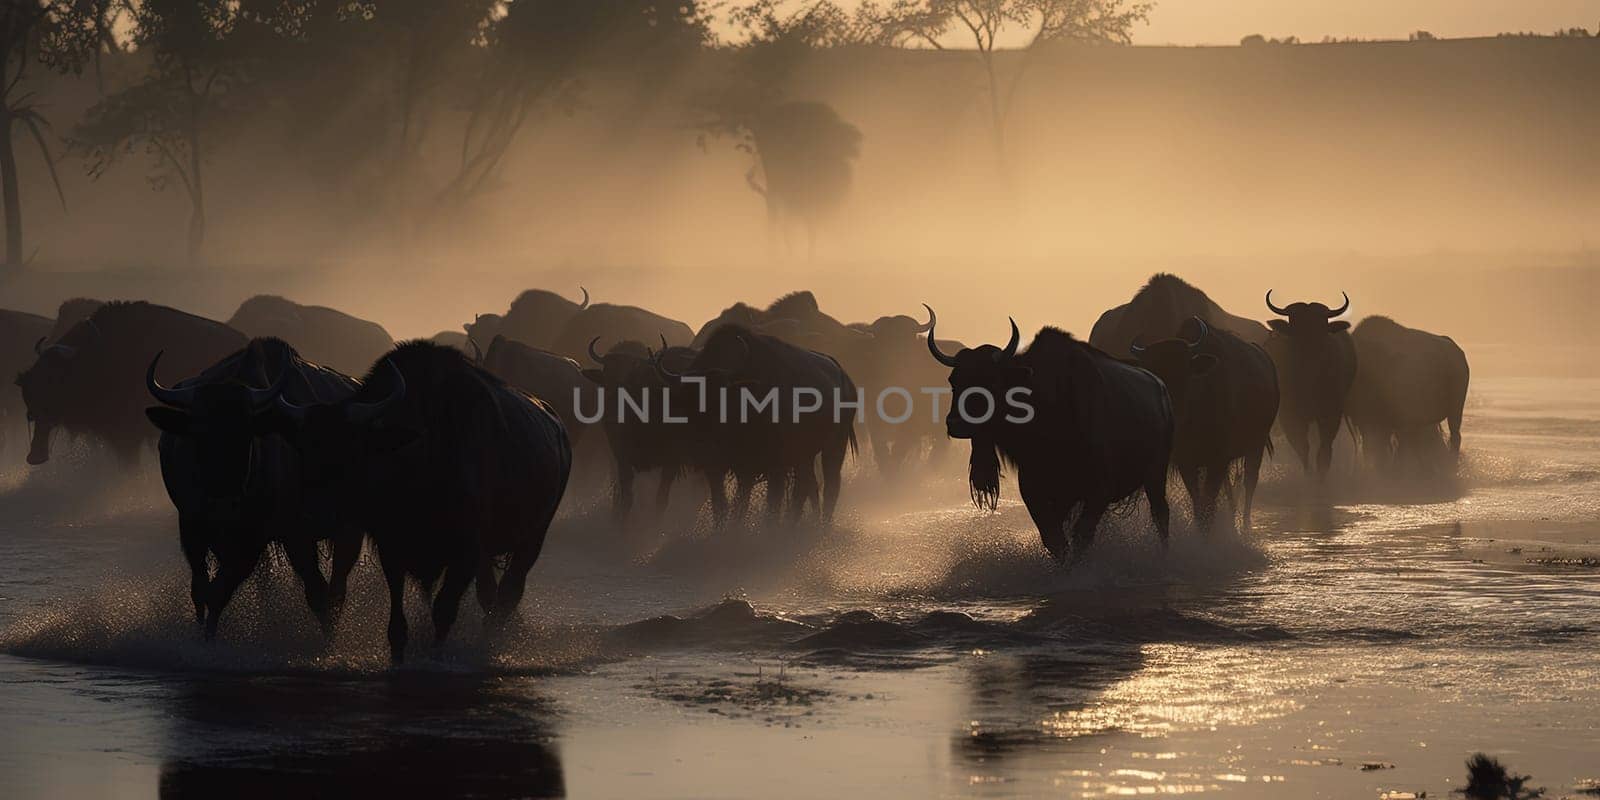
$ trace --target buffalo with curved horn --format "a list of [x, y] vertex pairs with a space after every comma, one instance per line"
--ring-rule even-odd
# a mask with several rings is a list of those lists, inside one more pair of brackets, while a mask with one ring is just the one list
[[[497, 336], [489, 343], [487, 351], [477, 364], [510, 385], [539, 399], [551, 407], [566, 427], [569, 439], [575, 451], [579, 451], [592, 426], [581, 421], [577, 416], [580, 397], [592, 402], [592, 388], [582, 377], [582, 367], [576, 360], [511, 340], [503, 336]], [[588, 355], [593, 358], [596, 354], [591, 342]], [[585, 456], [575, 455], [575, 460], [582, 461]]]
[[[491, 630], [498, 630], [520, 605], [528, 573], [541, 552], [547, 531], [566, 490], [572, 455], [565, 428], [548, 406], [470, 362], [460, 351], [422, 340], [402, 343], [372, 367], [355, 396], [300, 408], [289, 435], [301, 459], [307, 489], [326, 512], [360, 526], [370, 535], [388, 586], [390, 605], [388, 636], [392, 660], [402, 662], [409, 636], [404, 603], [407, 577], [413, 578], [430, 595], [436, 639], [443, 642], [454, 623], [464, 591], [476, 583], [478, 601], [487, 614]], [[504, 558], [504, 571], [497, 576], [497, 560]]]
[[503, 314], [477, 314], [474, 321], [463, 326], [470, 339], [477, 341], [487, 347], [497, 335], [547, 350], [556, 350], [555, 340], [565, 326], [574, 316], [590, 307], [590, 293], [580, 285], [581, 301], [576, 303], [556, 293], [541, 289], [529, 289], [517, 296]]
[[1106, 311], [1098, 318], [1089, 335], [1089, 343], [1108, 353], [1117, 354], [1128, 352], [1135, 340], [1150, 341], [1167, 338], [1192, 317], [1198, 317], [1213, 329], [1228, 331], [1248, 343], [1263, 344], [1270, 332], [1261, 322], [1229, 313], [1200, 289], [1173, 274], [1159, 273], [1152, 276], [1128, 302]]
[[[945, 420], [949, 437], [972, 442], [969, 477], [974, 503], [993, 510], [999, 497], [1001, 456], [1015, 466], [1020, 493], [1047, 549], [1059, 564], [1082, 557], [1091, 545], [1097, 525], [1110, 506], [1143, 490], [1163, 544], [1168, 536], [1169, 510], [1165, 495], [1166, 475], [1173, 434], [1172, 413], [1165, 388], [1153, 374], [1118, 360], [1054, 327], [1042, 328], [1026, 351], [1019, 353], [1020, 333], [1013, 319], [1010, 339], [1004, 348], [986, 344], [949, 355], [941, 351], [930, 328], [927, 347], [933, 358], [950, 369], [951, 408]], [[1078, 514], [1069, 545], [1065, 528], [1075, 510]]]
[[158, 438], [143, 414], [148, 402], [143, 369], [159, 351], [166, 351], [160, 368], [172, 376], [193, 376], [247, 345], [248, 338], [226, 325], [162, 306], [141, 302], [114, 302], [100, 306], [91, 317], [80, 322], [51, 344], [42, 346], [33, 365], [16, 378], [34, 428], [28, 463], [41, 464], [49, 460], [52, 433], [59, 429], [83, 433], [107, 443], [126, 466], [137, 463], [142, 446]]
[[[299, 457], [284, 436], [286, 425], [274, 406], [337, 401], [353, 396], [357, 384], [347, 376], [306, 361], [282, 339], [252, 339], [247, 346], [193, 377], [169, 388], [156, 379], [160, 351], [150, 362], [145, 375], [145, 390], [162, 405], [145, 409], [149, 419], [161, 432], [159, 449], [163, 480], [179, 516], [180, 543], [191, 570], [191, 596], [196, 618], [208, 640], [215, 636], [222, 613], [240, 584], [249, 577], [270, 542], [280, 542], [304, 589], [306, 601], [328, 636], [346, 595], [347, 578], [360, 555], [362, 532], [326, 515], [309, 514], [302, 503]], [[318, 542], [332, 540], [333, 564], [330, 579], [324, 581], [319, 564]], [[218, 569], [213, 577], [207, 560], [214, 555]]]
[[[12, 379], [38, 360], [53, 324], [50, 318], [25, 312], [0, 309], [0, 374]], [[27, 436], [26, 407], [18, 387], [12, 383], [0, 384], [0, 449], [10, 433]]]
[[1464, 407], [1470, 380], [1470, 369], [1466, 354], [1450, 337], [1404, 326], [1385, 316], [1373, 316], [1363, 319], [1350, 333], [1358, 355], [1358, 371], [1346, 406], [1347, 421], [1358, 435], [1364, 455], [1375, 465], [1391, 469], [1406, 464], [1428, 471], [1439, 465], [1434, 457], [1443, 455], [1439, 430], [1441, 422], [1447, 426], [1449, 453], [1459, 455]]
[[1219, 492], [1228, 481], [1233, 464], [1243, 462], [1242, 531], [1250, 530], [1253, 500], [1265, 454], [1270, 451], [1270, 431], [1280, 403], [1274, 365], [1265, 350], [1225, 330], [1214, 330], [1198, 317], [1193, 317], [1170, 337], [1145, 346], [1136, 341], [1129, 349], [1137, 363], [1163, 380], [1172, 405], [1175, 423], [1172, 464], [1185, 483], [1199, 530], [1209, 531]]
[[[696, 443], [688, 425], [667, 421], [668, 408], [652, 404], [664, 403], [669, 385], [675, 385], [681, 376], [679, 371], [688, 369], [697, 352], [691, 348], [671, 346], [664, 335], [658, 335], [662, 349], [653, 351], [638, 341], [620, 341], [600, 355], [591, 345], [590, 354], [597, 366], [581, 372], [599, 395], [602, 419], [613, 467], [613, 513], [623, 521], [632, 510], [635, 479], [639, 473], [659, 471], [656, 499], [657, 514], [667, 507], [674, 483], [687, 467]], [[624, 413], [624, 400], [661, 411], [654, 415]], [[673, 409], [672, 415], [681, 415], [685, 409]]]
[[[678, 413], [688, 412], [690, 434], [696, 437], [695, 466], [706, 476], [710, 487], [714, 522], [725, 522], [728, 511], [724, 491], [728, 474], [739, 482], [735, 516], [743, 518], [754, 483], [766, 480], [769, 520], [777, 520], [787, 501], [791, 520], [802, 516], [806, 502], [814, 505], [823, 524], [831, 524], [842, 482], [842, 467], [846, 456], [857, 449], [853, 417], [833, 405], [839, 399], [858, 400], [857, 384], [834, 357], [737, 325], [720, 325], [685, 369], [674, 371], [657, 358], [654, 369], [669, 385], [671, 407]], [[822, 475], [821, 486], [816, 479], [819, 461]]]
[[[1350, 323], [1335, 318], [1346, 313], [1351, 305], [1348, 294], [1342, 292], [1343, 304], [1335, 309], [1316, 302], [1294, 302], [1283, 308], [1274, 304], [1270, 288], [1266, 294], [1266, 306], [1275, 314], [1286, 319], [1272, 319], [1268, 324], [1272, 332], [1265, 346], [1277, 369], [1282, 401], [1280, 408], [1280, 426], [1307, 472], [1324, 479], [1332, 463], [1332, 445], [1344, 420], [1346, 404], [1357, 370], [1357, 353], [1349, 333]], [[1315, 423], [1318, 435], [1315, 469], [1309, 442], [1310, 428]]]

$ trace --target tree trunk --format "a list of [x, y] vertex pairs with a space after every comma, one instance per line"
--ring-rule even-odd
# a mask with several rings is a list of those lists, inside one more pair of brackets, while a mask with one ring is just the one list
[[191, 123], [188, 137], [189, 141], [189, 193], [191, 201], [191, 215], [188, 228], [187, 249], [189, 267], [200, 267], [202, 262], [202, 250], [206, 234], [207, 223], [204, 194], [204, 181], [202, 167], [200, 131], [196, 112], [191, 115]]
[[1011, 174], [1006, 151], [1005, 127], [1007, 114], [1004, 105], [1006, 101], [1001, 95], [996, 63], [992, 52], [986, 52], [982, 54], [987, 74], [991, 116], [991, 142], [997, 170], [1003, 185], [1009, 194], [1012, 187]]
[[0, 110], [0, 195], [3, 195], [5, 236], [6, 243], [5, 266], [11, 271], [19, 270], [23, 262], [22, 220], [19, 185], [13, 138], [13, 121], [8, 111]]
[[206, 234], [207, 221], [203, 204], [199, 199], [195, 199], [192, 205], [191, 214], [188, 227], [187, 246], [187, 254], [188, 262], [191, 267], [199, 267], [202, 263], [202, 250]]

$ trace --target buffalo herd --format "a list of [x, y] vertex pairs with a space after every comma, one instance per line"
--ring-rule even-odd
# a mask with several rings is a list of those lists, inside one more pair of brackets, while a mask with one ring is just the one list
[[[396, 345], [382, 326], [338, 311], [266, 295], [248, 299], [226, 324], [147, 302], [68, 300], [54, 318], [0, 310], [0, 363], [18, 377], [0, 400], [0, 434], [27, 432], [29, 464], [46, 463], [57, 434], [99, 441], [127, 465], [154, 441], [190, 569], [195, 621], [212, 638], [230, 598], [274, 542], [282, 548], [323, 631], [332, 634], [362, 543], [370, 541], [390, 590], [390, 656], [402, 660], [408, 636], [403, 600], [408, 576], [429, 591], [436, 639], [445, 638], [469, 585], [494, 630], [515, 612], [552, 520], [586, 464], [610, 473], [611, 509], [621, 523], [632, 514], [636, 476], [656, 473], [655, 514], [667, 506], [679, 478], [702, 478], [714, 528], [745, 522], [754, 490], [763, 487], [768, 520], [833, 519], [849, 459], [863, 436], [885, 481], [938, 467], [951, 439], [970, 442], [968, 475], [973, 502], [994, 509], [1006, 463], [1046, 549], [1061, 564], [1082, 557], [1107, 511], [1143, 493], [1163, 544], [1169, 533], [1168, 474], [1176, 471], [1187, 491], [1197, 530], [1210, 530], [1224, 490], [1247, 531], [1260, 471], [1278, 436], [1316, 483], [1329, 474], [1336, 436], [1344, 425], [1372, 467], [1386, 473], [1434, 463], [1447, 424], [1449, 453], [1457, 453], [1469, 373], [1465, 354], [1448, 338], [1370, 316], [1353, 329], [1342, 318], [1351, 303], [1278, 302], [1266, 291], [1267, 324], [1226, 312], [1203, 292], [1173, 275], [1157, 274], [1126, 303], [1101, 314], [1086, 342], [1052, 326], [1041, 329], [1026, 347], [1014, 321], [1006, 344], [970, 346], [936, 338], [937, 317], [895, 314], [849, 325], [822, 311], [811, 292], [794, 292], [764, 306], [735, 303], [698, 329], [644, 309], [529, 289], [501, 312], [479, 314], [460, 331]], [[324, 579], [318, 554], [324, 542], [333, 556], [331, 577]]]

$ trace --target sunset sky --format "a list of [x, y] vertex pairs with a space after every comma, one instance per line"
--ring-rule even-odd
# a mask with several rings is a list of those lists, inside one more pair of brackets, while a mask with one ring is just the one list
[[1323, 36], [1373, 38], [1402, 38], [1419, 28], [1443, 37], [1484, 36], [1506, 31], [1533, 31], [1547, 33], [1559, 28], [1578, 26], [1593, 30], [1600, 21], [1600, 0], [1166, 0], [1157, 4], [1149, 26], [1138, 30], [1136, 41], [1142, 44], [1230, 44], [1253, 32], [1272, 37], [1293, 35], [1307, 41], [1319, 41]]
[[[1600, 0], [1158, 0], [1149, 25], [1137, 29], [1134, 40], [1139, 44], [1236, 44], [1242, 37], [1256, 32], [1275, 39], [1291, 35], [1312, 43], [1330, 35], [1337, 38], [1400, 39], [1419, 29], [1447, 38], [1490, 36], [1506, 31], [1549, 33], [1559, 28], [1582, 27], [1592, 30], [1600, 23]], [[852, 7], [860, 0], [838, 0], [845, 7]], [[791, 0], [791, 7], [799, 6], [799, 0]]]

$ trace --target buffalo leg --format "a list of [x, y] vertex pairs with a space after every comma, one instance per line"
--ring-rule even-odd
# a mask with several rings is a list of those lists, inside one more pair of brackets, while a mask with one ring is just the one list
[[1241, 532], [1248, 533], [1252, 530], [1252, 518], [1253, 504], [1265, 453], [1263, 448], [1253, 452], [1246, 458], [1243, 471], [1243, 479], [1244, 487]]
[[891, 478], [896, 471], [896, 465], [892, 456], [887, 422], [870, 427], [869, 432], [874, 459], [877, 465], [880, 475], [886, 478]]
[[502, 628], [513, 618], [524, 594], [528, 574], [539, 557], [549, 525], [554, 513], [554, 509], [522, 543], [514, 553], [500, 580], [497, 590], [495, 611], [490, 618], [491, 627]]
[[387, 628], [387, 638], [390, 649], [392, 663], [397, 664], [403, 663], [408, 636], [404, 605], [405, 593], [405, 571], [397, 556], [387, 555], [383, 548], [378, 547], [377, 551], [389, 593], [389, 618]]
[[1318, 422], [1318, 430], [1319, 446], [1317, 454], [1317, 474], [1320, 479], [1325, 479], [1330, 470], [1333, 457], [1333, 445], [1338, 433], [1341, 423], [1340, 418], [1334, 417], [1330, 420], [1322, 420]]
[[204, 637], [208, 641], [214, 639], [222, 612], [239, 586], [252, 574], [266, 547], [266, 541], [255, 534], [242, 536], [230, 546], [219, 552], [219, 568], [217, 578], [211, 582], [208, 603]]
[[1300, 460], [1304, 471], [1308, 474], [1312, 473], [1311, 455], [1309, 449], [1309, 422], [1297, 419], [1285, 422], [1282, 427], [1284, 435], [1292, 449]]
[[443, 582], [432, 603], [432, 619], [435, 629], [435, 645], [443, 645], [458, 615], [460, 602], [467, 588], [477, 574], [478, 558], [475, 553], [470, 552], [460, 557], [448, 566], [444, 574]]
[[[1107, 508], [1107, 504], [1086, 502], [1073, 528], [1071, 555], [1072, 560], [1078, 560], [1083, 558], [1092, 544], [1096, 530]], [[1152, 493], [1148, 485], [1146, 491], [1150, 499], [1152, 514], [1157, 520], [1157, 526], [1161, 533], [1163, 544], [1166, 540], [1168, 512], [1164, 495], [1164, 479], [1159, 493]], [[1160, 497], [1159, 506], [1156, 497]]]
[[710, 498], [713, 526], [720, 528], [727, 522], [728, 508], [726, 492], [726, 472], [709, 469], [705, 471]]
[[1031, 473], [1018, 473], [1019, 492], [1040, 535], [1042, 543], [1055, 561], [1064, 564], [1069, 554], [1065, 526], [1068, 508], [1054, 497], [1053, 487], [1035, 477], [1030, 480]]
[[842, 484], [842, 469], [848, 448], [848, 439], [842, 439], [826, 445], [821, 454], [821, 463], [823, 487], [822, 503], [819, 509], [820, 521], [823, 525], [832, 525]]
[[1200, 530], [1205, 524], [1202, 520], [1200, 501], [1201, 490], [1200, 483], [1200, 471], [1197, 466], [1189, 465], [1180, 466], [1177, 470], [1187, 492], [1191, 505], [1191, 510], [1194, 520], [1195, 527]]
[[490, 558], [481, 558], [478, 563], [475, 581], [476, 596], [480, 609], [487, 615], [493, 613], [497, 588], [497, 579], [494, 569], [494, 560]]
[[351, 531], [334, 536], [332, 540], [332, 561], [329, 585], [329, 598], [332, 615], [336, 621], [341, 614], [347, 596], [348, 578], [359, 560], [365, 535], [357, 531]]
[[[1167, 464], [1163, 461], [1153, 469], [1145, 484], [1144, 489], [1151, 512], [1152, 519], [1157, 529], [1163, 548], [1167, 545], [1170, 532], [1170, 507], [1166, 496], [1167, 476]], [[1204, 514], [1207, 518], [1205, 525], [1209, 525], [1209, 518], [1215, 503], [1215, 488], [1210, 494], [1202, 497], [1202, 505], [1205, 509]], [[1213, 470], [1208, 469], [1204, 479], [1215, 484], [1216, 478]], [[1095, 514], [1095, 525], [1104, 511], [1106, 506], [1102, 506]], [[1090, 537], [1094, 534], [1094, 525], [1090, 525], [1087, 530]], [[1089, 517], [1088, 506], [1086, 505], [1083, 517]], [[1083, 518], [1079, 519], [1079, 525], [1083, 525]]]
[[784, 467], [768, 468], [767, 475], [767, 516], [769, 523], [775, 523], [779, 520], [789, 487], [789, 472]]
[[614, 514], [618, 517], [626, 517], [631, 509], [633, 494], [633, 488], [635, 473], [632, 467], [619, 461], [616, 466], [616, 480], [614, 488], [613, 505]]
[[676, 477], [675, 472], [668, 468], [662, 468], [660, 475], [656, 497], [656, 511], [658, 515], [663, 513], [668, 509], [672, 487]]
[[207, 557], [209, 550], [205, 528], [201, 523], [180, 517], [179, 525], [181, 546], [191, 570], [191, 598], [194, 608], [196, 625], [203, 629], [206, 615], [207, 599], [211, 581]]
[[1463, 409], [1458, 407], [1446, 418], [1449, 434], [1449, 445], [1453, 455], [1459, 456], [1461, 441], [1461, 432], [1463, 413]]
[[316, 544], [313, 540], [300, 538], [284, 542], [283, 546], [291, 567], [302, 583], [306, 601], [317, 620], [325, 637], [331, 638], [333, 633], [333, 619], [331, 611], [328, 586], [321, 573]]
[[1208, 535], [1214, 527], [1219, 494], [1228, 477], [1228, 466], [1226, 461], [1219, 465], [1211, 465], [1206, 468], [1201, 486], [1201, 495], [1198, 502], [1197, 518], [1201, 519], [1200, 532]]
[[755, 479], [747, 474], [740, 473], [735, 475], [736, 491], [733, 509], [734, 520], [742, 525], [748, 517]]

